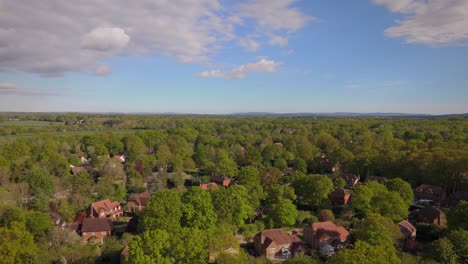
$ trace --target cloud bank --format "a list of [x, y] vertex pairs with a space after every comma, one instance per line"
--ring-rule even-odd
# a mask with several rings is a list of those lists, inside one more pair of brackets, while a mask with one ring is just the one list
[[385, 36], [393, 38], [400, 38], [404, 39], [406, 43], [416, 43], [434, 46], [449, 45], [464, 45], [468, 44], [468, 0], [377, 0], [373, 0], [374, 3], [385, 6], [389, 11], [402, 14], [404, 18], [395, 22], [399, 25], [385, 29]]
[[[172, 0], [168, 1], [138, 0], [133, 1], [109, 0], [56, 1], [52, 0], [35, 1], [0, 0], [0, 71], [8, 71], [15, 70], [47, 76], [60, 76], [67, 72], [104, 73], [108, 74], [112, 71], [99, 69], [110, 58], [118, 56], [160, 55], [172, 57], [183, 63], [200, 63], [211, 62], [213, 56], [229, 41], [253, 51], [258, 49], [263, 45], [286, 45], [289, 34], [302, 28], [311, 19], [294, 6], [295, 0], [258, 0], [223, 2], [216, 0]], [[248, 27], [259, 37], [254, 39], [248, 37], [244, 27]]]
[[0, 95], [4, 95], [23, 96], [54, 96], [58, 95], [57, 93], [39, 90], [37, 89], [31, 89], [27, 88], [19, 87], [14, 83], [4, 82], [0, 82]]

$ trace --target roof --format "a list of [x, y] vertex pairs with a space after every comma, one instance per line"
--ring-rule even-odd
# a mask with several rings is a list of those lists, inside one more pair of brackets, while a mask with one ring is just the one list
[[256, 234], [262, 238], [265, 238], [264, 242], [265, 246], [266, 247], [273, 242], [280, 246], [281, 245], [287, 244], [291, 244], [297, 242], [301, 242], [301, 239], [295, 235], [289, 233], [281, 229], [271, 229], [267, 230], [263, 230], [263, 231]]
[[345, 180], [348, 187], [354, 187], [355, 183], [356, 184], [358, 180], [359, 182], [360, 177], [352, 174], [344, 174], [340, 176], [340, 177]]
[[212, 183], [206, 183], [200, 184], [200, 187], [204, 190], [208, 190], [212, 188], [216, 188], [217, 186], [218, 185], [214, 182], [210, 182]]
[[419, 217], [420, 221], [427, 221], [432, 222], [440, 217], [443, 213], [441, 210], [435, 207], [431, 206], [427, 206], [419, 210], [418, 215], [418, 219]]
[[406, 220], [404, 220], [400, 222], [399, 221], [398, 225], [400, 228], [401, 229], [403, 228], [407, 230], [412, 233], [416, 232], [416, 228], [409, 222]]
[[128, 200], [129, 201], [134, 201], [138, 204], [136, 205], [145, 206], [147, 205], [147, 201], [151, 198], [151, 195], [149, 193], [145, 192], [144, 193], [136, 194], [131, 195]]
[[323, 222], [316, 222], [311, 225], [311, 227], [314, 231], [318, 233], [325, 234], [335, 233], [339, 235], [341, 241], [343, 241], [347, 240], [349, 236], [349, 232], [344, 228], [339, 226], [337, 226], [330, 221], [327, 221]]
[[429, 185], [424, 184], [422, 185], [421, 185], [414, 190], [417, 192], [429, 194], [439, 194], [443, 192], [443, 188], [442, 187]]
[[385, 183], [387, 180], [387, 178], [379, 176], [368, 176], [366, 180], [367, 181], [376, 181], [380, 183]]
[[99, 212], [103, 210], [106, 211], [106, 212], [111, 210], [112, 209], [120, 206], [120, 203], [116, 201], [112, 202], [108, 199], [107, 199], [92, 203], [91, 206], [92, 210], [97, 213], [99, 214]]
[[94, 232], [107, 231], [111, 231], [113, 227], [112, 220], [108, 218], [84, 218], [83, 221], [81, 231], [84, 232]]
[[211, 176], [210, 180], [214, 182], [222, 182], [226, 180], [230, 180], [228, 181], [232, 180], [228, 177], [220, 175], [214, 175], [212, 176]]
[[344, 189], [340, 188], [336, 189], [335, 190], [335, 191], [330, 194], [330, 198], [343, 198], [347, 195], [350, 195], [351, 194], [349, 190]]

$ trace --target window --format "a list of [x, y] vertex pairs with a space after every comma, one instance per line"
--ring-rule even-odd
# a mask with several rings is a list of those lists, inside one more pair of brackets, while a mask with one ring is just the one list
[[86, 232], [81, 233], [84, 235], [86, 235]]
[[97, 234], [94, 232], [92, 232], [91, 235], [95, 236]]
[[102, 231], [101, 233], [102, 235], [106, 235], [108, 233], [106, 231]]

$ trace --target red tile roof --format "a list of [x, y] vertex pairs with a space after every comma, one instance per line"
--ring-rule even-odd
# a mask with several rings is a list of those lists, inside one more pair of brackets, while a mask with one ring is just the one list
[[260, 237], [264, 239], [265, 247], [266, 247], [273, 242], [280, 246], [282, 245], [295, 243], [297, 242], [301, 242], [301, 239], [295, 235], [290, 234], [287, 232], [281, 229], [271, 229], [267, 230], [264, 230], [256, 235], [262, 236]]
[[317, 222], [312, 224], [312, 228], [317, 234], [319, 233], [323, 234], [328, 233], [335, 233], [339, 234], [340, 240], [343, 241], [347, 240], [349, 236], [349, 232], [344, 228], [336, 225], [329, 221], [324, 221], [326, 222]]
[[84, 232], [96, 232], [107, 231], [111, 231], [113, 227], [112, 220], [108, 218], [84, 218], [83, 221], [81, 231]]
[[128, 200], [129, 201], [135, 201], [136, 204], [141, 206], [145, 206], [147, 205], [147, 201], [151, 198], [151, 195], [149, 193], [145, 192], [144, 193], [136, 194], [131, 195]]

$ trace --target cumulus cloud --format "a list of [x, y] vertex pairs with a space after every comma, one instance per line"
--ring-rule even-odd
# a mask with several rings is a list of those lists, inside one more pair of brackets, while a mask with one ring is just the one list
[[404, 15], [403, 19], [396, 21], [397, 25], [389, 28], [385, 30], [385, 36], [395, 38], [402, 38], [408, 43], [414, 43], [437, 46], [440, 45], [464, 45], [468, 44], [468, 0], [433, 0], [429, 1], [425, 0], [373, 0], [374, 3], [385, 6], [390, 12], [400, 13]]
[[219, 70], [215, 70], [205, 71], [197, 74], [198, 77], [207, 78], [221, 78], [229, 80], [240, 79], [245, 78], [246, 74], [252, 72], [274, 73], [278, 71], [278, 69], [282, 62], [277, 62], [263, 58], [258, 61], [259, 62], [245, 64], [226, 72], [223, 72]]
[[31, 89], [27, 88], [19, 87], [14, 83], [6, 82], [0, 82], [0, 95], [4, 95], [25, 96], [53, 96], [58, 95], [58, 94], [54, 92], [46, 91], [35, 89]]
[[[35, 1], [0, 0], [0, 71], [15, 70], [39, 74], [43, 76], [59, 76], [67, 72], [77, 72], [93, 73], [93, 67], [114, 56], [130, 56], [150, 54], [174, 57], [179, 61], [185, 63], [211, 63], [214, 54], [218, 53], [227, 42], [233, 41], [251, 50], [260, 48], [264, 42], [268, 43], [270, 36], [275, 35], [285, 38], [291, 33], [303, 27], [310, 17], [306, 16], [297, 8], [293, 7], [295, 0], [252, 0], [227, 4], [218, 0], [199, 0], [195, 1], [183, 0], [159, 1], [141, 0], [135, 1], [109, 0], [55, 1], [51, 0]], [[241, 41], [245, 27], [249, 27], [249, 34], [253, 31], [261, 36], [249, 41]]]
[[81, 48], [102, 51], [109, 51], [123, 48], [127, 45], [130, 40], [130, 38], [123, 29], [114, 27], [115, 28], [97, 27], [82, 37]]
[[275, 35], [270, 38], [270, 42], [268, 42], [272, 45], [282, 46], [286, 46], [288, 43], [288, 39], [285, 37], [283, 37]]
[[99, 76], [103, 76], [110, 75], [112, 72], [108, 67], [107, 65], [100, 65], [100, 66], [96, 68], [93, 72], [93, 74]]

